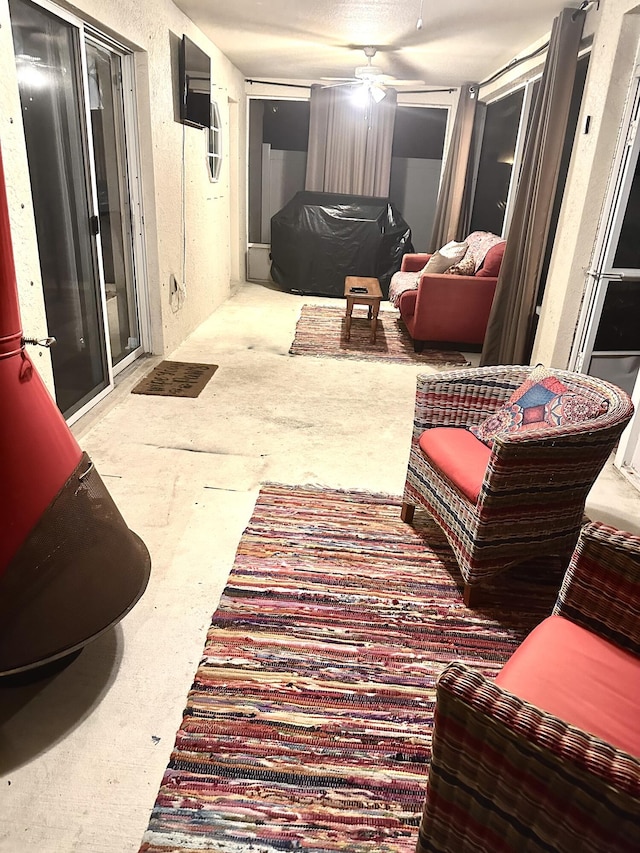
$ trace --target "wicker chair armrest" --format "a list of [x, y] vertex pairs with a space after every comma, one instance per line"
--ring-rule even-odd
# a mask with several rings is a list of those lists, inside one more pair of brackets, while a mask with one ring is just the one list
[[[640, 760], [520, 700], [460, 662], [447, 666], [438, 682], [432, 756], [418, 851], [511, 851], [552, 850], [562, 853], [584, 850], [605, 850], [618, 853], [635, 848], [640, 838]], [[582, 846], [585, 836], [590, 842]]]
[[500, 452], [516, 455], [524, 450], [528, 451], [535, 445], [543, 446], [548, 449], [559, 446], [563, 442], [580, 445], [586, 447], [594, 440], [598, 442], [605, 440], [605, 436], [612, 436], [619, 437], [631, 417], [632, 412], [625, 414], [616, 411], [590, 420], [556, 426], [546, 426], [541, 428], [521, 430], [497, 436], [494, 440], [495, 446], [500, 448]]
[[635, 654], [640, 656], [640, 537], [616, 529], [595, 521], [583, 529], [561, 587], [554, 611], [606, 639]]
[[480, 516], [489, 519], [513, 506], [514, 496], [517, 496], [518, 513], [522, 517], [526, 514], [532, 520], [541, 517], [541, 506], [550, 501], [562, 501], [566, 522], [575, 524], [577, 534], [583, 515], [586, 498], [598, 475], [604, 466], [625, 424], [623, 420], [607, 426], [585, 429], [585, 424], [580, 424], [520, 432], [495, 438], [477, 504]]
[[452, 371], [418, 375], [414, 419], [414, 441], [426, 429], [438, 426], [469, 426], [478, 423], [497, 409], [526, 378], [531, 368], [515, 366], [504, 366]]
[[517, 432], [498, 436], [494, 439], [481, 500], [499, 496], [504, 488], [526, 487], [533, 494], [539, 486], [546, 488], [575, 486], [590, 487], [607, 460], [616, 442], [627, 423], [627, 419], [613, 419], [611, 423], [603, 417], [589, 422]]

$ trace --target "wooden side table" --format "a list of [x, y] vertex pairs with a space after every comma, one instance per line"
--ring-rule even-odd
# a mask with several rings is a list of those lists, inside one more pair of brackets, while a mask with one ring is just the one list
[[[368, 305], [368, 318], [371, 322], [371, 342], [376, 343], [377, 318], [382, 297], [382, 293], [378, 279], [371, 277], [347, 276], [345, 280], [345, 288], [344, 295], [347, 301], [346, 312], [346, 340], [350, 339], [352, 313], [354, 304]], [[354, 288], [363, 288], [363, 292], [354, 292]]]

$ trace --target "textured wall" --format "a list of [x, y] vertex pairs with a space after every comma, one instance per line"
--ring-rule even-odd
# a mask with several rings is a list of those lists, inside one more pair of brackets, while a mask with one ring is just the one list
[[[80, 0], [71, 11], [136, 50], [136, 82], [147, 256], [148, 287], [152, 334], [151, 348], [155, 354], [168, 354], [230, 294], [230, 273], [237, 275], [245, 243], [246, 117], [243, 76], [226, 58], [169, 0]], [[0, 135], [8, 177], [13, 237], [20, 261], [21, 307], [25, 329], [41, 334], [46, 330], [38, 262], [7, 0], [0, 0], [0, 67]], [[205, 159], [206, 132], [178, 124], [177, 73], [179, 42], [184, 32], [212, 57], [213, 96], [218, 102], [222, 119], [224, 160], [219, 183], [210, 183]], [[170, 283], [173, 275], [179, 284], [178, 294], [171, 294]], [[229, 177], [233, 174], [236, 184], [232, 190]], [[230, 114], [237, 126], [230, 128]]]

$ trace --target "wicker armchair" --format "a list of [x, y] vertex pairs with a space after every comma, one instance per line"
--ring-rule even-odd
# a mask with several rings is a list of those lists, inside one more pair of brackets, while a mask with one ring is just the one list
[[[416, 853], [528, 853], [542, 850], [557, 853], [623, 853], [640, 849], [640, 759], [528, 703], [459, 662], [446, 667], [438, 682], [431, 762], [424, 810]], [[636, 657], [640, 656], [640, 538], [597, 523], [584, 528], [553, 612], [575, 623]]]
[[420, 448], [419, 441], [424, 431], [436, 427], [467, 427], [476, 425], [502, 405], [530, 374], [532, 367], [503, 366], [461, 370], [418, 376], [412, 441], [402, 507], [402, 518], [410, 524], [416, 505], [423, 505], [441, 527], [454, 551], [465, 586], [465, 602], [470, 606], [476, 586], [510, 566], [531, 557], [558, 555], [567, 565], [578, 537], [588, 493], [634, 410], [628, 394], [607, 382], [586, 375], [557, 370], [553, 373], [571, 392], [601, 396], [608, 401], [608, 411], [598, 418], [574, 424], [523, 431], [497, 437], [480, 470], [481, 486], [476, 501], [463, 494]]

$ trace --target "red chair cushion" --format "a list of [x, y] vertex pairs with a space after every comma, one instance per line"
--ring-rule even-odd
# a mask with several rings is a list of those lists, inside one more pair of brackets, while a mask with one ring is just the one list
[[550, 616], [535, 628], [506, 664], [496, 679], [496, 683], [506, 690], [582, 730], [595, 735], [616, 747], [640, 758], [640, 728], [638, 724], [640, 704], [640, 662], [639, 658], [560, 616]]
[[503, 258], [504, 253], [507, 243], [503, 241], [493, 246], [488, 250], [481, 268], [476, 272], [476, 276], [483, 277], [498, 277]]
[[480, 492], [488, 462], [491, 455], [491, 450], [466, 429], [455, 427], [436, 427], [423, 432], [419, 440], [419, 445], [422, 451], [431, 461], [471, 502], [476, 503]]

